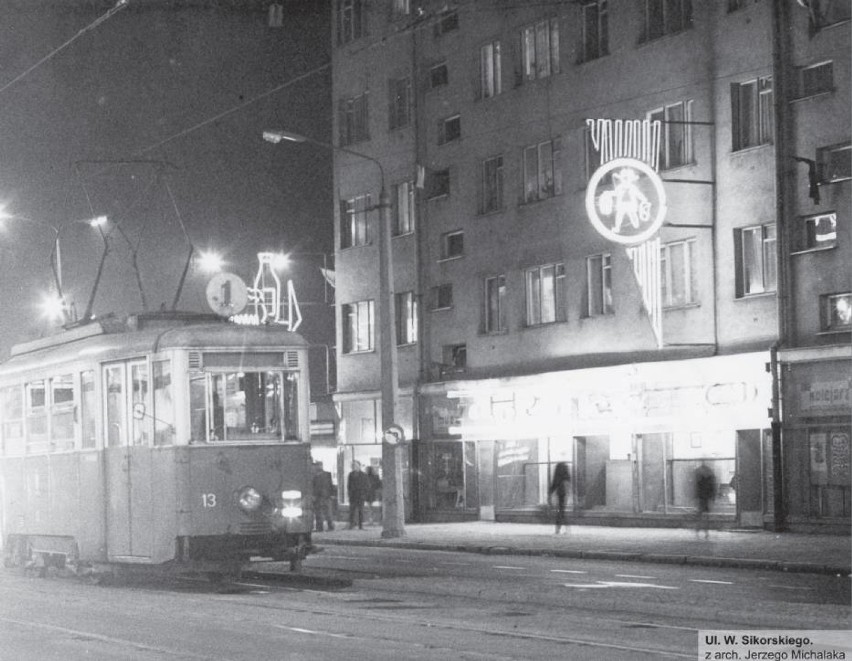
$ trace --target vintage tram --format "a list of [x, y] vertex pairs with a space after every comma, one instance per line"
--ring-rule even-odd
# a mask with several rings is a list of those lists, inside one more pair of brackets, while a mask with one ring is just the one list
[[185, 313], [148, 313], [123, 319], [107, 318], [17, 346], [0, 368], [0, 526], [5, 564], [44, 567], [69, 565], [78, 571], [105, 573], [128, 567], [200, 572], [213, 576], [232, 574], [250, 559], [286, 560], [295, 571], [310, 549], [312, 524], [307, 343], [299, 335], [275, 326], [241, 326], [210, 316]]

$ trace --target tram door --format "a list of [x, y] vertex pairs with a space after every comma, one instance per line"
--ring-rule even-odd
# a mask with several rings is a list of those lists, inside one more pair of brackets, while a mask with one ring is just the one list
[[144, 360], [130, 363], [104, 366], [105, 416], [105, 448], [108, 509], [107, 524], [107, 553], [110, 558], [137, 558], [141, 560], [152, 556], [153, 538], [153, 515], [150, 434], [144, 412], [149, 390], [148, 368]]

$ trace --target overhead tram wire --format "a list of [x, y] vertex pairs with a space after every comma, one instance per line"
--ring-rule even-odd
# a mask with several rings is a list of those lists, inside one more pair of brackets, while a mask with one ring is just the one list
[[94, 29], [117, 13], [119, 11], [129, 5], [130, 0], [118, 0], [114, 6], [104, 14], [85, 27], [78, 31], [75, 35], [10, 81], [0, 88], [0, 94], [21, 80], [33, 71], [52, 58], [86, 33]]

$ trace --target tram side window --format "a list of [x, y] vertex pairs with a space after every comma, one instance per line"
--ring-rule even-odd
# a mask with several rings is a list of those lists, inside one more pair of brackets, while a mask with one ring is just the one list
[[122, 364], [105, 367], [106, 405], [106, 417], [107, 427], [106, 438], [108, 447], [118, 447], [126, 444], [124, 439], [126, 415], [123, 381], [124, 372]]
[[51, 398], [50, 403], [50, 421], [51, 451], [74, 450], [74, 391], [73, 376], [69, 374], [50, 379]]
[[48, 448], [47, 425], [46, 392], [45, 382], [43, 380], [26, 384], [26, 418], [27, 440], [27, 453], [33, 453], [45, 452]]
[[206, 388], [207, 374], [198, 374], [190, 376], [190, 408], [191, 430], [191, 441], [197, 443], [202, 443], [207, 441], [207, 418], [206, 395]]
[[149, 383], [147, 362], [139, 362], [130, 364], [131, 382], [131, 404], [132, 408], [131, 431], [132, 445], [148, 445], [150, 436], [151, 420], [150, 412], [145, 412], [148, 401]]
[[81, 413], [82, 449], [88, 449], [96, 447], [96, 423], [95, 423], [97, 407], [95, 388], [95, 377], [93, 371], [86, 371], [81, 373]]
[[155, 422], [154, 438], [155, 446], [170, 445], [174, 443], [175, 430], [174, 423], [174, 409], [172, 395], [172, 386], [171, 363], [167, 360], [161, 360], [152, 362], [154, 413]]
[[20, 455], [24, 454], [25, 447], [23, 422], [24, 424], [23, 390], [19, 385], [0, 389], [0, 411], [2, 411], [2, 420], [3, 448], [4, 454], [8, 456]]

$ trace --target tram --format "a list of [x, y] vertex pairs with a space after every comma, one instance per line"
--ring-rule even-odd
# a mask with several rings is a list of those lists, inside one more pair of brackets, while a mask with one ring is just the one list
[[52, 336], [15, 346], [0, 371], [0, 529], [6, 566], [66, 567], [85, 573], [111, 573], [132, 567], [205, 573], [211, 577], [232, 574], [250, 560], [288, 561], [295, 571], [311, 548], [312, 515], [307, 342], [298, 335], [278, 327], [236, 325], [211, 315], [171, 312], [98, 320]]

